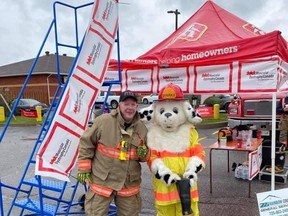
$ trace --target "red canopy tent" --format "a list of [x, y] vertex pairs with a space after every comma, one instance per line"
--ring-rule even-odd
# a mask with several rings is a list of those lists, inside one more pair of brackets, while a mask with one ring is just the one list
[[[158, 92], [160, 88], [168, 82], [177, 82], [183, 89], [185, 93], [201, 94], [210, 93], [263, 92], [274, 92], [287, 90], [286, 82], [288, 55], [287, 43], [281, 35], [281, 31], [275, 31], [267, 33], [264, 32], [252, 24], [236, 16], [217, 5], [212, 1], [208, 1], [199, 9], [184, 24], [168, 37], [144, 54], [134, 60], [127, 60], [121, 61], [122, 86], [114, 88], [115, 91], [128, 88], [143, 93]], [[109, 70], [106, 76], [110, 80], [116, 77], [111, 71], [117, 69], [117, 61], [110, 61]], [[209, 88], [202, 88], [203, 85], [211, 87]]]
[[154, 59], [158, 60], [160, 64], [199, 64], [215, 62], [220, 63], [239, 60], [277, 55], [287, 62], [288, 58], [287, 43], [283, 38], [278, 30], [267, 34], [248, 22], [236, 16], [220, 7], [212, 1], [208, 1], [193, 15], [176, 31], [157, 45], [141, 56], [137, 59]]
[[[219, 6], [212, 1], [208, 1], [179, 28], [164, 40], [144, 54], [134, 60], [121, 61], [121, 68], [122, 86], [111, 88], [116, 91], [128, 89], [138, 92], [145, 93], [157, 92], [165, 85], [170, 82], [176, 83], [182, 88], [183, 92], [192, 94], [231, 93], [269, 92], [273, 95], [272, 114], [272, 150], [271, 154], [272, 174], [274, 177], [275, 157], [276, 101], [276, 93], [282, 91], [288, 91], [288, 86], [286, 82], [288, 70], [288, 54], [287, 43], [281, 35], [281, 31], [275, 31], [266, 33], [250, 23], [232, 14]], [[112, 80], [116, 77], [117, 69], [117, 61], [111, 61], [106, 75], [107, 79]], [[272, 177], [271, 186], [272, 190], [274, 190], [275, 181]]]

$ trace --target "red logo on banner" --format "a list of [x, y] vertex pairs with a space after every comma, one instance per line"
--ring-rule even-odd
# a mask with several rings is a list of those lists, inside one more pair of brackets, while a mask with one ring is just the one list
[[164, 81], [165, 80], [174, 79], [178, 79], [180, 77], [178, 76], [163, 76]]
[[86, 60], [87, 65], [90, 65], [92, 60], [92, 55], [89, 55], [87, 58], [87, 62]]
[[203, 78], [208, 77], [211, 75], [208, 73], [203, 73], [202, 76]]
[[106, 6], [103, 12], [102, 17], [103, 20], [108, 20], [110, 15], [112, 14], [113, 8], [113, 4], [110, 0], [110, 2], [108, 2], [107, 1]]
[[250, 76], [251, 75], [256, 75], [256, 71], [248, 71], [247, 70], [246, 75]]

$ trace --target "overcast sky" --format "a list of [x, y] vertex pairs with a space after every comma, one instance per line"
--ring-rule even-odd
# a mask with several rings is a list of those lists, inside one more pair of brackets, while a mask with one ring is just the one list
[[[171, 34], [175, 28], [175, 15], [166, 13], [170, 10], [178, 9], [181, 13], [178, 17], [178, 26], [180, 26], [204, 4], [206, 0], [120, 0], [119, 11], [119, 20], [121, 55], [121, 59], [132, 59], [136, 58], [144, 53]], [[53, 0], [31, 0], [27, 1], [15, 0], [1, 0], [0, 15], [0, 39], [1, 43], [0, 54], [0, 66], [36, 57], [44, 40], [44, 38], [53, 19]], [[266, 32], [276, 30], [280, 30], [285, 39], [288, 40], [288, 21], [287, 10], [288, 8], [286, 0], [253, 0], [248, 1], [238, 0], [213, 0], [216, 4], [261, 29]], [[58, 5], [56, 9], [57, 13], [58, 31], [59, 43], [75, 44], [74, 23], [73, 10]], [[87, 27], [92, 7], [90, 6], [79, 10], [78, 18], [79, 24], [79, 39], [80, 42]], [[53, 30], [43, 48], [42, 56], [46, 50], [55, 53], [54, 30]], [[58, 0], [73, 6], [77, 6], [93, 2], [93, 0]], [[60, 48], [59, 53], [61, 54], [65, 53], [71, 56], [75, 55], [74, 49]]]

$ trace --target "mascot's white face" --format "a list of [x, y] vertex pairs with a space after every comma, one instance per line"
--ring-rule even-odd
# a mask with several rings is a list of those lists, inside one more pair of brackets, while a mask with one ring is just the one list
[[175, 131], [178, 127], [186, 122], [189, 122], [193, 124], [201, 123], [202, 119], [187, 100], [164, 100], [156, 102], [150, 106], [142, 109], [139, 112], [142, 121], [146, 123], [153, 122], [157, 124], [165, 131], [170, 132]]
[[186, 118], [183, 107], [181, 101], [174, 101], [167, 100], [163, 101], [160, 101], [155, 104], [154, 110], [154, 114], [155, 120], [162, 129], [169, 132], [171, 131], [175, 131], [178, 127], [178, 126], [183, 124], [186, 122]]

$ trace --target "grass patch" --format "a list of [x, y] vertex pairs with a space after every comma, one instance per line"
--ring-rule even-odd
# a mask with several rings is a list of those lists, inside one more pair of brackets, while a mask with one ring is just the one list
[[[20, 116], [15, 116], [15, 118], [12, 117], [11, 122], [10, 120], [10, 124], [34, 124], [41, 123], [43, 122], [43, 118], [42, 117], [42, 121], [38, 122], [37, 123], [36, 118], [31, 118]], [[8, 119], [8, 117], [5, 118], [6, 121], [4, 122], [0, 122], [0, 124], [5, 124]]]
[[212, 117], [204, 117], [202, 118], [202, 122], [200, 123], [213, 123], [224, 122], [228, 120], [227, 115], [227, 113], [220, 113], [219, 115], [219, 119], [214, 119], [213, 115]]
[[[43, 117], [41, 122], [37, 122], [36, 119], [37, 118], [29, 118], [21, 116], [15, 116], [16, 119], [12, 118], [10, 124], [37, 124], [37, 123], [41, 124], [44, 120]], [[214, 119], [214, 117], [204, 117], [202, 118], [202, 122], [199, 124], [213, 123], [224, 122], [228, 120], [227, 115], [227, 113], [220, 113], [219, 115], [219, 119]], [[0, 124], [5, 124], [5, 122], [0, 122]], [[7, 120], [9, 118], [6, 118], [6, 122]]]

